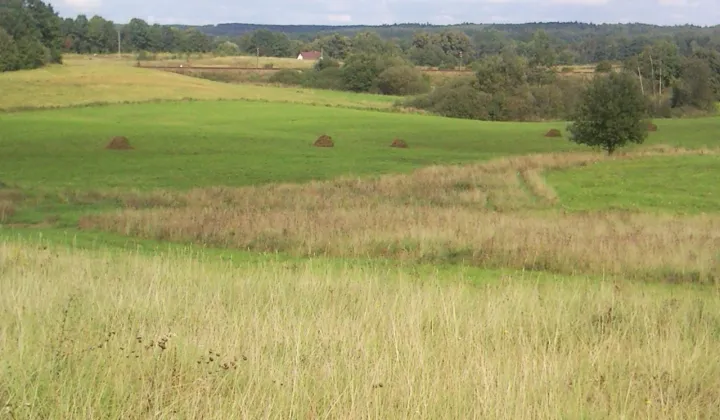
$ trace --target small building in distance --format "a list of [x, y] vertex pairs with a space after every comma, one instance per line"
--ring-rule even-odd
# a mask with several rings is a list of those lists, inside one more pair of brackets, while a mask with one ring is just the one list
[[310, 60], [315, 61], [322, 58], [322, 53], [318, 51], [302, 51], [304, 52], [300, 52], [297, 58], [299, 60]]

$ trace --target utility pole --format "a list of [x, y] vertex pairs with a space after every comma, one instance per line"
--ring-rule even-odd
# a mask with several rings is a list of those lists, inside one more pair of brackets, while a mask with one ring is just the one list
[[121, 59], [121, 34], [119, 29], [117, 30], [118, 38], [118, 59]]
[[256, 67], [259, 69], [260, 68], [259, 63], [260, 49], [258, 46], [257, 51], [257, 62]]

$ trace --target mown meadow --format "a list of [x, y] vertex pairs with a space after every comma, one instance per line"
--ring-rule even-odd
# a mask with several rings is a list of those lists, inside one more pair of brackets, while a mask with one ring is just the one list
[[[298, 89], [224, 84], [97, 60], [75, 60], [62, 66], [1, 76], [0, 126], [0, 418], [534, 418], [714, 418], [720, 416], [720, 213], [720, 160], [717, 136], [720, 118], [660, 120], [645, 144], [622, 150], [613, 158], [544, 134], [553, 127], [565, 131], [565, 122], [491, 123], [391, 111], [393, 98]], [[106, 150], [112, 136], [127, 136], [133, 150]], [[324, 133], [334, 138], [332, 149], [311, 146]], [[389, 148], [394, 138], [405, 139], [408, 149]]]

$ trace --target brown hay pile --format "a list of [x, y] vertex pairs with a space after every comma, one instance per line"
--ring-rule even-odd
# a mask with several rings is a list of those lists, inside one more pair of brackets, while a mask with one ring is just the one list
[[652, 132], [656, 132], [658, 129], [657, 125], [656, 125], [653, 123], [649, 123], [648, 126], [648, 131]]
[[408, 148], [407, 141], [406, 143], [403, 139], [397, 138], [395, 139], [394, 139], [390, 146], [390, 147], [399, 148]]
[[334, 143], [331, 137], [326, 135], [322, 135], [317, 139], [313, 145], [316, 147], [334, 147]]
[[111, 150], [131, 150], [134, 148], [130, 144], [127, 138], [122, 136], [117, 136], [112, 138], [110, 142], [106, 147], [106, 149]]
[[562, 137], [562, 134], [560, 130], [556, 129], [550, 129], [545, 135], [545, 137], [554, 138]]

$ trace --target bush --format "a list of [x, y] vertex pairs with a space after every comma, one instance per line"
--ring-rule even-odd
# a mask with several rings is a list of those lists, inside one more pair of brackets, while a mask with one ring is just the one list
[[596, 65], [595, 72], [598, 73], [608, 73], [612, 71], [613, 67], [611, 62], [607, 61], [602, 61]]
[[441, 116], [457, 118], [487, 120], [490, 118], [489, 111], [492, 105], [492, 96], [486, 93], [479, 91], [473, 84], [473, 79], [458, 79], [438, 87], [430, 94], [415, 98], [406, 102], [406, 106], [430, 111]]
[[340, 63], [336, 60], [329, 58], [322, 58], [315, 63], [314, 68], [315, 71], [320, 71], [324, 70], [328, 68], [338, 68], [340, 67]]
[[270, 77], [269, 82], [274, 83], [286, 85], [302, 85], [304, 78], [302, 72], [297, 70], [289, 69], [283, 69], [276, 72]]
[[235, 43], [229, 41], [225, 41], [217, 46], [215, 50], [215, 56], [236, 56], [240, 55], [240, 50], [239, 46]]
[[263, 68], [266, 69], [273, 69], [274, 67], [274, 63], [267, 63], [263, 65]]
[[344, 77], [342, 69], [337, 67], [329, 67], [319, 71], [313, 71], [306, 73], [303, 84], [304, 86], [318, 89], [337, 90], [345, 90]]
[[376, 80], [381, 73], [390, 67], [408, 64], [406, 61], [396, 57], [383, 56], [372, 54], [356, 54], [349, 57], [342, 68], [343, 72], [343, 80], [345, 89], [358, 92], [368, 92], [372, 91], [376, 84]]
[[412, 66], [407, 65], [391, 67], [383, 71], [376, 80], [375, 86], [380, 93], [387, 95], [398, 95], [402, 96], [420, 94], [430, 91], [430, 82], [420, 70]]

